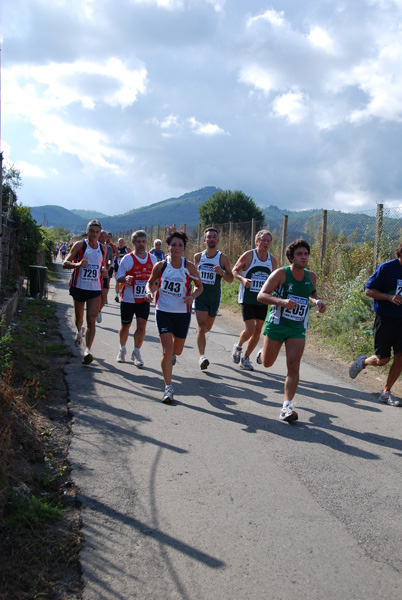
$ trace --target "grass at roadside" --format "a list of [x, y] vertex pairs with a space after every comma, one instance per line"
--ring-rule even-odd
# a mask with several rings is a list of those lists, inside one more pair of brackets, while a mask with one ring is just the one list
[[[0, 597], [9, 600], [78, 598], [79, 580], [77, 557], [82, 542], [78, 514], [75, 508], [75, 491], [71, 482], [66, 457], [70, 433], [68, 422], [66, 393], [62, 391], [63, 374], [62, 369], [70, 351], [62, 342], [58, 332], [55, 303], [47, 300], [31, 300], [25, 299], [8, 332], [0, 341]], [[70, 571], [70, 584], [66, 587], [66, 573]]]

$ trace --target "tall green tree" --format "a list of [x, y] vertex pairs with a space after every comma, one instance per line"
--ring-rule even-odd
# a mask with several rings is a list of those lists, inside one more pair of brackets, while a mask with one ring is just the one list
[[241, 191], [237, 190], [233, 191], [229, 190], [224, 191], [222, 190], [215, 193], [205, 202], [199, 206], [199, 214], [202, 226], [206, 226], [213, 223], [242, 222], [254, 219], [264, 221], [264, 215], [262, 211], [255, 203], [252, 198], [246, 195]]
[[19, 169], [13, 164], [7, 164], [2, 161], [2, 210], [7, 211], [10, 205], [14, 205], [17, 201], [17, 197], [16, 190], [22, 186], [22, 182], [21, 173]]

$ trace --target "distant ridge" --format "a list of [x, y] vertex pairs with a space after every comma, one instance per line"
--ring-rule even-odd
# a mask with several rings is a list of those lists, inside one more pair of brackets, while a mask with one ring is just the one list
[[[92, 218], [98, 218], [101, 222], [103, 228], [114, 233], [159, 225], [175, 225], [180, 227], [184, 224], [191, 230], [199, 224], [198, 207], [220, 189], [211, 185], [185, 194], [177, 198], [170, 198], [145, 207], [134, 209], [121, 215], [107, 216], [100, 212], [85, 210], [71, 210], [55, 205], [48, 205], [31, 208], [31, 214], [38, 224], [52, 227], [63, 226], [74, 234], [81, 234], [85, 231], [88, 221]], [[262, 208], [265, 218], [265, 226], [272, 231], [282, 231], [284, 215], [288, 215], [288, 239], [294, 239], [298, 237], [310, 237], [311, 229], [317, 229], [321, 221], [322, 209], [292, 211], [281, 209], [273, 205]], [[374, 238], [375, 224], [375, 217], [360, 213], [344, 213], [340, 211], [328, 210], [328, 227], [333, 227], [333, 232], [337, 234], [341, 231], [347, 236], [352, 235], [358, 228], [358, 239]]]

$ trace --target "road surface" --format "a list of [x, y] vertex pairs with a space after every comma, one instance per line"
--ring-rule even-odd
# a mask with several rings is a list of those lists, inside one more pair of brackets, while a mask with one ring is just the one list
[[[80, 555], [84, 583], [83, 600], [298, 600], [401, 599], [402, 479], [401, 409], [377, 404], [375, 393], [366, 393], [345, 376], [338, 377], [324, 359], [313, 365], [303, 362], [296, 406], [300, 420], [293, 425], [278, 420], [286, 371], [283, 353], [269, 371], [258, 365], [254, 372], [245, 372], [232, 362], [231, 351], [241, 329], [241, 320], [220, 316], [208, 337], [207, 354], [212, 365], [202, 373], [198, 366], [194, 316], [185, 349], [174, 368], [175, 403], [171, 406], [160, 403], [164, 387], [160, 367], [160, 347], [152, 310], [142, 354], [146, 366], [140, 370], [129, 361], [123, 364], [114, 362], [118, 351], [119, 308], [112, 289], [93, 345], [94, 363], [86, 367], [81, 364], [82, 349], [73, 347], [74, 328], [72, 302], [67, 290], [68, 273], [64, 271], [62, 281], [56, 285], [56, 298], [63, 337], [72, 347], [73, 355], [65, 370], [73, 419], [73, 435], [69, 456], [82, 505], [84, 547]], [[130, 335], [128, 358], [134, 344]]]

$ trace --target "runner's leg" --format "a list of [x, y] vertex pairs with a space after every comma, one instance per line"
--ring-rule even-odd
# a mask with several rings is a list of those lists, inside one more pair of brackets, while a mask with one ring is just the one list
[[289, 338], [285, 340], [286, 356], [287, 366], [288, 372], [285, 381], [285, 386], [284, 401], [292, 401], [295, 395], [299, 381], [300, 362], [304, 351], [305, 343], [305, 339], [303, 338], [298, 339], [294, 338]]

